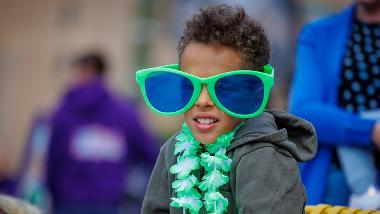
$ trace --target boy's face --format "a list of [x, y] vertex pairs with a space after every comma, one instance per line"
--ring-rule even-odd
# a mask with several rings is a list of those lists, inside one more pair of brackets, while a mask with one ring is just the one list
[[[238, 70], [241, 69], [242, 61], [237, 51], [225, 46], [220, 46], [211, 44], [199, 43], [194, 42], [187, 45], [182, 55], [181, 62], [181, 70], [188, 73], [201, 77], [208, 77], [234, 70]], [[184, 114], [185, 121], [191, 130], [196, 140], [203, 144], [209, 144], [215, 142], [217, 137], [234, 129], [243, 119], [232, 117], [220, 110], [214, 103], [208, 93], [207, 87], [203, 84], [201, 93], [195, 104], [186, 112]]]

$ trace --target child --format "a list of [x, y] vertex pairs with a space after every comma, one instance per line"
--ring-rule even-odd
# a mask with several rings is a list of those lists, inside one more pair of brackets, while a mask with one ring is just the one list
[[224, 5], [217, 5], [202, 9], [188, 21], [184, 33], [179, 42], [179, 65], [170, 65], [141, 70], [136, 73], [136, 78], [146, 102], [152, 110], [162, 115], [175, 115], [183, 113], [185, 122], [182, 126], [182, 130], [177, 133], [163, 145], [150, 180], [143, 204], [142, 213], [299, 213], [303, 213], [306, 200], [305, 192], [299, 174], [297, 162], [311, 159], [316, 151], [316, 138], [314, 129], [310, 123], [281, 111], [264, 111], [273, 82], [273, 68], [268, 64], [270, 48], [269, 43], [262, 27], [246, 15], [243, 8]]

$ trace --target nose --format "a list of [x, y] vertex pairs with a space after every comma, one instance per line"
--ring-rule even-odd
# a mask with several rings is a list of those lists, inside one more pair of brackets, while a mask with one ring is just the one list
[[201, 93], [200, 94], [198, 98], [198, 99], [195, 104], [197, 107], [204, 108], [211, 108], [215, 105], [209, 94], [206, 86], [204, 85], [202, 85]]

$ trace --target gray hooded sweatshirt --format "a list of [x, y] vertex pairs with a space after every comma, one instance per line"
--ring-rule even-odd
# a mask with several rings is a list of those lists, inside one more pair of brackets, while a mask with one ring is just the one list
[[[229, 200], [227, 213], [244, 213], [275, 214], [279, 213], [290, 214], [304, 213], [304, 208], [306, 201], [305, 191], [300, 178], [298, 163], [312, 159], [317, 151], [317, 140], [315, 130], [311, 123], [282, 111], [271, 110], [263, 112], [260, 116], [250, 119], [237, 131], [231, 144], [227, 149], [227, 154], [232, 160], [231, 170], [229, 174], [230, 181], [220, 188], [220, 192]], [[183, 210], [170, 206], [170, 198], [175, 197], [171, 184], [175, 180], [175, 176], [169, 172], [170, 167], [176, 163], [176, 157], [174, 153], [175, 137], [177, 133], [164, 144], [160, 151], [159, 156], [149, 182], [142, 208], [142, 214], [162, 213], [181, 214]], [[199, 179], [204, 175], [204, 171], [200, 170], [194, 173]], [[199, 213], [207, 213], [203, 206]]]

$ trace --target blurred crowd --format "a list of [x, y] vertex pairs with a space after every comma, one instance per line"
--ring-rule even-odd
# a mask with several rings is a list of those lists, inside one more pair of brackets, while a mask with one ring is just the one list
[[[42, 211], [60, 214], [68, 213], [95, 214], [139, 213], [146, 186], [160, 147], [166, 138], [177, 130], [181, 120], [169, 118], [159, 118], [147, 112], [143, 106], [134, 79], [134, 70], [155, 65], [176, 63], [176, 45], [186, 19], [198, 8], [217, 2], [210, 0], [168, 0], [164, 1], [142, 0], [137, 1], [121, 0], [111, 2], [93, 1], [57, 0], [53, 1], [40, 1], [44, 8], [20, 1], [0, 1], [0, 12], [7, 20], [0, 21], [0, 102], [0, 193], [22, 200], [37, 207]], [[380, 200], [378, 168], [378, 151], [380, 147], [380, 127], [378, 123], [380, 103], [380, 4], [378, 0], [334, 1], [262, 0], [249, 1], [228, 0], [224, 3], [242, 5], [266, 30], [272, 45], [271, 63], [276, 70], [276, 82], [268, 107], [287, 110], [310, 121], [315, 125], [319, 140], [318, 154], [314, 160], [301, 166], [302, 178], [308, 192], [308, 204], [328, 203], [332, 205], [354, 206], [371, 209], [380, 208]], [[18, 14], [27, 14], [18, 20]], [[322, 19], [316, 18], [324, 15], [331, 15]]]
[[7, 194], [14, 195], [53, 213], [116, 213], [126, 210], [132, 213], [138, 213], [149, 175], [158, 153], [158, 145], [151, 133], [146, 130], [140, 120], [135, 100], [124, 98], [111, 91], [106, 84], [104, 79], [107, 72], [107, 63], [105, 58], [101, 53], [90, 52], [77, 57], [72, 62], [73, 75], [61, 99], [53, 110], [37, 115], [32, 124], [30, 133], [26, 143], [19, 172], [13, 177], [4, 176], [2, 180], [2, 191]]

